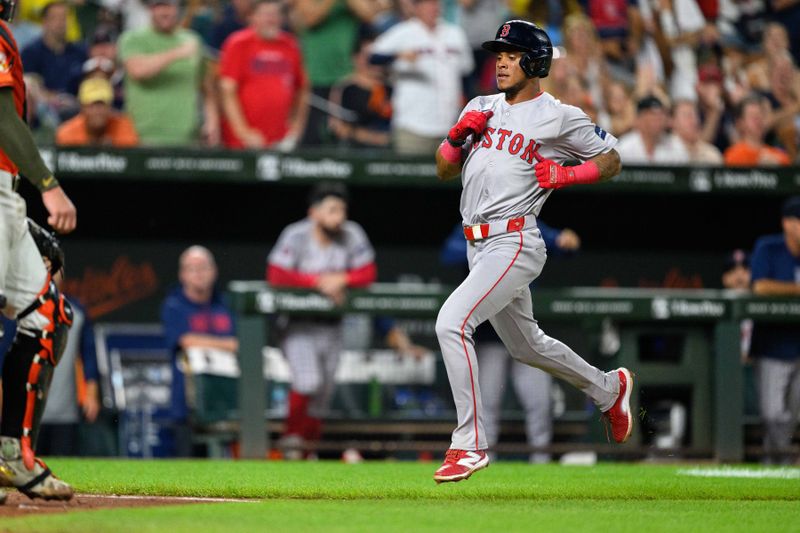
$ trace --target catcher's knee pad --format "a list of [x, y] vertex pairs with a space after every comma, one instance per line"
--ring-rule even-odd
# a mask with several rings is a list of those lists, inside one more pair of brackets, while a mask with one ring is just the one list
[[72, 308], [67, 299], [61, 294], [53, 281], [48, 277], [47, 282], [35, 301], [17, 315], [18, 329], [21, 334], [38, 339], [41, 347], [37, 351], [41, 357], [49, 361], [54, 366], [58, 363], [66, 345], [68, 331], [72, 324], [73, 318]]

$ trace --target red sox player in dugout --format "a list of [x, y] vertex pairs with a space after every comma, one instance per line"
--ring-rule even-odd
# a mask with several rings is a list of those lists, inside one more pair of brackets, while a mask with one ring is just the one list
[[[455, 400], [458, 422], [443, 464], [433, 475], [436, 483], [459, 481], [488, 466], [487, 443], [483, 425], [477, 363], [472, 335], [476, 326], [488, 319], [511, 354], [516, 360], [542, 369], [580, 389], [592, 399], [610, 423], [615, 442], [626, 442], [631, 432], [633, 422], [628, 403], [633, 386], [632, 375], [625, 367], [606, 373], [590, 365], [563, 343], [544, 334], [533, 317], [530, 283], [540, 275], [546, 259], [545, 246], [536, 223], [541, 207], [554, 188], [605, 181], [620, 172], [620, 159], [614, 148], [618, 139], [592, 123], [582, 110], [562, 103], [540, 89], [540, 78], [547, 77], [554, 52], [550, 39], [542, 29], [530, 22], [511, 20], [499, 27], [495, 40], [485, 42], [482, 47], [496, 54], [496, 78], [499, 94], [477, 97], [470, 101], [436, 153], [438, 178], [445, 181], [461, 176], [463, 189], [460, 208], [467, 242], [470, 274], [441, 307], [435, 328]], [[576, 166], [562, 166], [569, 161], [583, 162]]]

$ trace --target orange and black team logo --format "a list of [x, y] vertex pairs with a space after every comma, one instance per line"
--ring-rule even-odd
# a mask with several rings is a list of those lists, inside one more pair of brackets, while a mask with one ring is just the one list
[[509, 24], [505, 24], [502, 28], [500, 33], [500, 37], [507, 37], [510, 31], [510, 26]]

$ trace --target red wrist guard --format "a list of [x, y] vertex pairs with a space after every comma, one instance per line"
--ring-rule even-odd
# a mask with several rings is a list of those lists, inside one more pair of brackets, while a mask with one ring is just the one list
[[448, 140], [445, 140], [440, 144], [439, 151], [442, 157], [448, 162], [452, 164], [457, 165], [461, 163], [462, 151], [460, 147], [453, 146]]
[[585, 184], [594, 183], [600, 180], [601, 176], [599, 167], [592, 161], [588, 161], [578, 166], [572, 167], [565, 167], [556, 163], [552, 160], [537, 157], [539, 161], [534, 168], [536, 177], [540, 186], [544, 188], [556, 189], [577, 184]]
[[601, 175], [600, 170], [596, 163], [592, 161], [587, 161], [582, 164], [574, 167], [568, 167], [568, 174], [574, 178], [571, 184], [587, 184], [594, 183], [600, 180]]

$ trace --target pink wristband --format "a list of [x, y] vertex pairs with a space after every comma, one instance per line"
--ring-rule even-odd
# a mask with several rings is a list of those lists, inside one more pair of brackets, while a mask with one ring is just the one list
[[571, 184], [588, 184], [598, 182], [601, 176], [599, 167], [592, 161], [587, 161], [584, 163], [574, 167], [568, 167], [569, 174], [571, 174], [573, 179], [569, 180]]
[[448, 162], [452, 164], [457, 165], [461, 163], [462, 152], [460, 147], [454, 147], [446, 139], [440, 144], [439, 151], [442, 157]]

